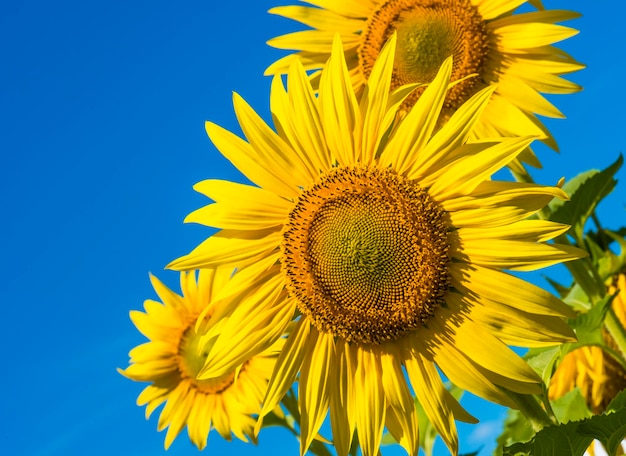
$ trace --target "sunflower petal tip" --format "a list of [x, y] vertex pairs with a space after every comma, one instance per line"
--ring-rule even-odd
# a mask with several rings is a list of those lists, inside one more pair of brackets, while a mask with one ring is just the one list
[[335, 33], [333, 36], [332, 48], [331, 59], [333, 55], [342, 55], [344, 54], [342, 41], [340, 33]]
[[183, 266], [186, 256], [183, 256], [168, 263], [164, 268], [166, 270], [182, 271], [187, 269]]
[[258, 436], [262, 427], [263, 421], [263, 415], [260, 415], [256, 423], [255, 424], [253, 431], [254, 438], [256, 439]]

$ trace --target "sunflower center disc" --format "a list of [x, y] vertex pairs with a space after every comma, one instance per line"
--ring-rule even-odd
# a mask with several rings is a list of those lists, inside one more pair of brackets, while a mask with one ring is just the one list
[[387, 340], [393, 340], [423, 325], [443, 301], [449, 282], [447, 225], [442, 208], [418, 185], [402, 178], [392, 171], [368, 168], [338, 168], [321, 178], [318, 183], [302, 193], [290, 215], [284, 232], [282, 262], [289, 290], [297, 299], [300, 311], [309, 317], [318, 329], [352, 342], [378, 344]]
[[[389, 0], [374, 13], [367, 23], [358, 52], [363, 71], [368, 78], [375, 61], [383, 46], [393, 32], [397, 31], [397, 47], [392, 84], [393, 89], [409, 83], [426, 83], [432, 81], [444, 60], [453, 55], [453, 67], [452, 80], [455, 81], [473, 74], [480, 75], [460, 82], [449, 90], [446, 100], [446, 108], [456, 109], [466, 100], [483, 86], [480, 76], [485, 64], [488, 51], [488, 39], [484, 20], [470, 0]], [[423, 90], [417, 89], [407, 100], [406, 104], [413, 105]]]
[[234, 372], [228, 373], [216, 378], [197, 380], [197, 375], [203, 367], [209, 351], [209, 347], [205, 346], [201, 348], [200, 343], [202, 334], [196, 332], [194, 327], [195, 323], [194, 321], [191, 326], [184, 332], [179, 345], [179, 368], [182, 374], [189, 379], [196, 388], [207, 394], [217, 394], [228, 388], [234, 381]]

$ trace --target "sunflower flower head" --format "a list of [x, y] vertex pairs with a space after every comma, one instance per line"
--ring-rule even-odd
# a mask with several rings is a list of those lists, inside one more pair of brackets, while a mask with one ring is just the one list
[[[626, 388], [626, 372], [621, 365], [601, 348], [597, 346], [584, 346], [567, 354], [559, 365], [552, 377], [549, 390], [550, 399], [557, 399], [577, 387], [580, 389], [581, 393], [590, 409], [596, 414], [604, 412], [611, 401], [618, 393]], [[626, 273], [620, 273], [615, 276], [608, 290], [609, 294], [617, 293], [612, 302], [612, 307], [622, 326], [626, 328]], [[603, 337], [610, 348], [617, 349], [616, 343], [608, 333], [604, 332]]]
[[232, 265], [239, 271], [224, 289], [223, 296], [238, 296], [198, 378], [217, 378], [235, 365], [269, 346], [289, 328], [289, 333], [270, 380], [260, 417], [272, 411], [297, 378], [302, 454], [306, 452], [328, 413], [338, 455], [347, 456], [356, 431], [364, 456], [376, 456], [385, 427], [412, 456], [418, 453], [418, 423], [414, 395], [452, 453], [458, 450], [455, 420], [476, 422], [445, 389], [439, 370], [455, 385], [503, 405], [516, 406], [506, 392], [540, 393], [542, 379], [506, 345], [545, 346], [574, 339], [562, 316], [571, 314], [570, 308], [547, 292], [505, 272], [532, 270], [582, 256], [578, 249], [546, 242], [568, 229], [563, 224], [527, 219], [555, 197], [567, 198], [560, 188], [491, 180], [492, 174], [508, 164], [533, 140], [523, 136], [470, 142], [473, 129], [494, 88], [479, 89], [440, 129], [436, 126], [448, 92], [453, 66], [449, 58], [404, 117], [397, 114], [416, 85], [392, 88], [396, 37], [394, 33], [374, 63], [365, 87], [356, 94], [340, 38], [336, 37], [329, 62], [321, 72], [317, 95], [303, 66], [296, 59], [289, 69], [286, 89], [280, 77], [273, 79], [270, 104], [276, 130], [268, 125], [236, 94], [233, 103], [245, 140], [210, 122], [206, 131], [215, 145], [254, 185], [215, 180], [202, 181], [195, 188], [215, 202], [190, 214], [186, 220], [220, 229], [191, 252], [168, 265], [177, 270]]
[[[472, 134], [480, 138], [533, 135], [556, 150], [556, 143], [537, 115], [561, 118], [563, 114], [541, 94], [570, 94], [580, 90], [579, 86], [561, 77], [584, 67], [553, 44], [575, 35], [578, 31], [557, 23], [579, 16], [572, 11], [546, 10], [515, 12], [521, 4], [536, 3], [520, 0], [306, 0], [311, 6], [282, 6], [271, 9], [271, 13], [301, 22], [310, 28], [274, 38], [267, 43], [277, 48], [297, 51], [271, 64], [265, 74], [286, 73], [294, 59], [302, 59], [306, 70], [321, 68], [330, 55], [334, 33], [341, 35], [351, 82], [358, 93], [365, 87], [384, 44], [393, 33], [397, 34], [398, 46], [390, 85], [392, 90], [406, 84], [430, 82], [446, 58], [453, 55], [452, 80], [460, 82], [447, 91], [440, 117], [445, 121], [477, 92], [491, 85], [498, 86]], [[415, 104], [423, 92], [424, 88], [413, 91], [405, 100], [405, 107]], [[541, 166], [529, 148], [520, 158], [535, 166]]]
[[129, 353], [130, 365], [125, 370], [117, 369], [121, 374], [135, 381], [150, 382], [137, 399], [137, 405], [146, 405], [146, 420], [161, 404], [165, 403], [158, 420], [158, 431], [168, 428], [164, 448], [168, 449], [181, 430], [187, 425], [190, 440], [201, 450], [206, 447], [209, 431], [213, 428], [225, 439], [230, 440], [232, 434], [244, 441], [254, 436], [255, 419], [251, 416], [259, 413], [264, 391], [275, 362], [276, 346], [254, 356], [220, 376], [208, 379], [198, 379], [197, 374], [204, 368], [209, 345], [203, 342], [202, 334], [218, 323], [210, 318], [220, 312], [223, 305], [213, 299], [228, 280], [232, 269], [222, 268], [217, 270], [201, 270], [196, 278], [196, 272], [181, 273], [182, 296], [173, 292], [155, 277], [151, 276], [153, 286], [162, 302], [147, 300], [144, 305], [145, 312], [131, 311], [131, 319], [135, 325], [150, 341], [136, 347]]

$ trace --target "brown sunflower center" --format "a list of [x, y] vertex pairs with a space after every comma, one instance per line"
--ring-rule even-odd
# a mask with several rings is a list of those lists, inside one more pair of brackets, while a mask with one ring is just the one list
[[352, 342], [378, 344], [387, 340], [393, 340], [423, 325], [443, 301], [449, 284], [448, 228], [443, 210], [424, 189], [388, 169], [362, 168], [337, 168], [301, 194], [289, 216], [282, 245], [282, 262], [289, 290], [297, 299], [300, 311], [309, 317], [317, 328]]
[[194, 387], [207, 394], [218, 394], [222, 392], [232, 385], [234, 381], [234, 372], [227, 373], [219, 377], [208, 379], [196, 379], [197, 376], [204, 366], [210, 347], [206, 345], [200, 345], [202, 334], [195, 331], [194, 323], [184, 332], [180, 341], [178, 354], [179, 358], [179, 369], [184, 378], [188, 378]]
[[[392, 84], [392, 89], [411, 83], [426, 83], [432, 81], [444, 60], [453, 55], [453, 67], [452, 80], [456, 81], [472, 74], [480, 75], [460, 82], [448, 91], [445, 108], [456, 109], [473, 94], [484, 86], [480, 77], [486, 63], [488, 51], [488, 37], [484, 20], [470, 0], [388, 0], [368, 20], [358, 52], [364, 74], [367, 78], [382, 47], [393, 32], [397, 31], [397, 47]], [[423, 90], [418, 89], [405, 101], [409, 106], [413, 105]]]

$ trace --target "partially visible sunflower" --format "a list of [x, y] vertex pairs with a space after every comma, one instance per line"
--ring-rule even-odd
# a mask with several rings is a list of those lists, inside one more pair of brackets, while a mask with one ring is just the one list
[[[275, 62], [266, 70], [266, 74], [286, 73], [292, 61], [299, 57], [307, 70], [321, 68], [330, 56], [333, 37], [338, 32], [341, 36], [352, 83], [358, 92], [364, 87], [383, 45], [393, 32], [398, 34], [398, 47], [391, 86], [392, 90], [404, 84], [430, 82], [447, 56], [453, 56], [452, 80], [462, 80], [447, 93], [442, 114], [444, 121], [475, 93], [490, 85], [497, 87], [473, 133], [478, 138], [534, 135], [557, 151], [557, 146], [549, 131], [535, 115], [562, 118], [562, 113], [541, 94], [564, 94], [579, 91], [579, 86], [560, 77], [584, 67], [552, 44], [575, 35], [578, 31], [555, 23], [578, 17], [577, 12], [543, 9], [540, 2], [530, 2], [540, 6], [540, 10], [518, 14], [513, 12], [527, 0], [306, 0], [312, 6], [284, 6], [273, 8], [269, 12], [298, 21], [312, 28], [271, 39], [268, 44], [277, 48], [299, 51]], [[536, 167], [541, 165], [529, 149], [523, 159]], [[423, 91], [417, 90], [407, 98], [407, 104], [413, 105]]]
[[[617, 394], [626, 388], [626, 372], [619, 363], [599, 347], [595, 346], [585, 346], [568, 353], [559, 365], [551, 380], [549, 390], [549, 397], [553, 400], [564, 395], [576, 387], [578, 387], [591, 410], [596, 414], [602, 413]], [[608, 291], [611, 294], [618, 292], [612, 303], [612, 307], [622, 326], [626, 328], [626, 273], [621, 273], [616, 276]], [[604, 338], [610, 348], [617, 349], [615, 342], [608, 333], [604, 333]]]
[[163, 303], [146, 299], [144, 306], [146, 312], [131, 311], [130, 315], [134, 324], [150, 341], [136, 347], [129, 352], [130, 364], [125, 370], [117, 369], [121, 374], [135, 381], [151, 382], [137, 398], [137, 405], [146, 405], [146, 420], [155, 409], [165, 402], [158, 421], [158, 431], [168, 427], [164, 445], [167, 450], [186, 424], [190, 439], [201, 451], [206, 445], [209, 432], [213, 427], [224, 439], [231, 440], [231, 432], [242, 441], [254, 436], [253, 429], [256, 421], [251, 415], [258, 414], [281, 342], [241, 363], [218, 377], [208, 380], [196, 379], [197, 374], [205, 364], [208, 347], [199, 345], [202, 334], [215, 325], [217, 321], [209, 318], [222, 310], [224, 303], [215, 302], [214, 298], [229, 279], [232, 269], [223, 268], [216, 270], [201, 270], [196, 280], [196, 272], [181, 273], [182, 296], [173, 292], [154, 276], [150, 277], [154, 288]]
[[497, 403], [516, 407], [508, 392], [541, 393], [541, 378], [506, 345], [545, 346], [575, 339], [561, 316], [571, 314], [570, 308], [549, 293], [501, 270], [531, 270], [580, 257], [584, 253], [572, 247], [544, 243], [568, 229], [565, 225], [528, 218], [555, 197], [567, 198], [560, 188], [491, 180], [491, 176], [525, 149], [533, 138], [501, 138], [469, 143], [468, 139], [477, 119], [488, 102], [493, 88], [483, 89], [462, 105], [442, 128], [435, 130], [451, 78], [452, 63], [449, 58], [404, 118], [396, 115], [412, 87], [403, 87], [391, 93], [395, 40], [394, 34], [380, 54], [359, 99], [355, 93], [338, 36], [330, 60], [322, 72], [317, 97], [302, 65], [296, 60], [289, 70], [287, 91], [279, 77], [273, 78], [270, 105], [277, 131], [272, 130], [238, 94], [234, 96], [235, 111], [247, 141], [214, 124], [207, 122], [206, 131], [218, 150], [259, 187], [218, 180], [203, 181], [194, 188], [216, 202], [189, 214], [187, 220], [222, 229], [187, 255], [172, 262], [168, 267], [181, 270], [229, 264], [239, 269], [223, 294], [240, 296], [209, 353], [200, 378], [220, 377], [246, 358], [272, 344], [292, 321], [296, 322], [277, 361], [260, 416], [272, 410], [298, 378], [302, 454], [306, 452], [329, 410], [335, 448], [340, 456], [347, 456], [355, 430], [364, 456], [377, 455], [384, 426], [412, 456], [418, 453], [418, 423], [413, 393], [453, 454], [458, 446], [455, 419], [475, 422], [445, 388], [437, 367], [456, 385]]

